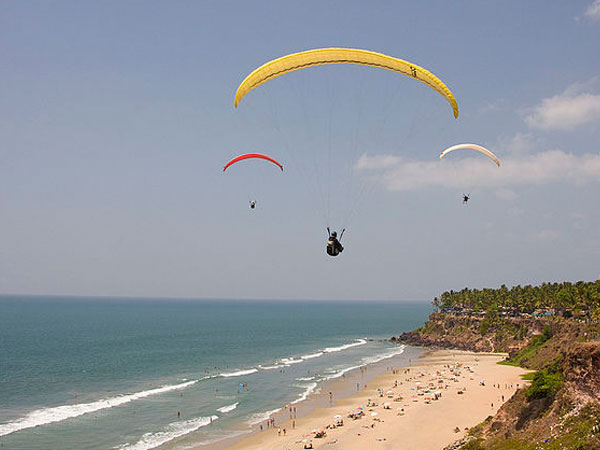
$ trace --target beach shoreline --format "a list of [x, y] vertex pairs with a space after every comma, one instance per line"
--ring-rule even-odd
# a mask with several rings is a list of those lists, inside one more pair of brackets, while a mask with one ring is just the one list
[[[520, 377], [527, 369], [496, 364], [507, 355], [494, 353], [478, 353], [455, 350], [426, 350], [416, 359], [404, 366], [387, 365], [386, 370], [368, 381], [354, 394], [313, 409], [307, 415], [295, 414], [294, 405], [288, 405], [275, 416], [274, 426], [226, 441], [192, 447], [198, 450], [212, 450], [216, 448], [230, 450], [260, 450], [303, 449], [309, 440], [315, 450], [320, 448], [357, 450], [367, 448], [398, 449], [402, 448], [439, 449], [464, 436], [468, 430], [496, 412], [524, 382]], [[361, 411], [363, 415], [360, 419], [352, 420], [347, 415]], [[337, 416], [341, 416], [344, 423], [342, 427], [333, 427]], [[322, 438], [315, 438], [314, 430], [323, 430], [327, 434]], [[328, 392], [323, 392], [320, 398], [327, 398]], [[325, 384], [323, 391], [330, 387]]]
[[[246, 430], [238, 429], [230, 436], [195, 444], [186, 448], [196, 450], [221, 450], [230, 448], [242, 441], [268, 429], [267, 422], [272, 418], [275, 428], [294, 420], [299, 421], [311, 415], [314, 411], [333, 406], [363, 390], [371, 382], [387, 372], [392, 367], [405, 367], [420, 359], [422, 355], [430, 351], [421, 347], [402, 344], [397, 347], [403, 351], [387, 358], [374, 362], [357, 366], [340, 376], [325, 381], [321, 381], [314, 391], [302, 399], [297, 399], [281, 406], [274, 411], [266, 412], [263, 419], [248, 425]], [[330, 402], [329, 395], [330, 391], [333, 395]], [[294, 408], [291, 412], [288, 407]]]

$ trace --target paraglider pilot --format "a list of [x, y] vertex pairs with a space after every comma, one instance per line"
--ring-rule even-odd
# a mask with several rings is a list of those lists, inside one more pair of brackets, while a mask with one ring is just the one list
[[249, 202], [249, 205], [251, 209], [255, 209], [256, 205], [256, 201], [253, 200]]
[[[329, 228], [327, 228], [328, 234], [329, 236], [327, 244], [327, 254], [331, 256], [338, 256], [344, 249], [337, 237], [337, 232], [335, 231], [331, 232]], [[345, 228], [340, 236], [340, 240], [341, 239], [345, 230]]]
[[465, 195], [464, 193], [463, 196], [463, 204], [467, 204], [470, 198], [469, 194]]

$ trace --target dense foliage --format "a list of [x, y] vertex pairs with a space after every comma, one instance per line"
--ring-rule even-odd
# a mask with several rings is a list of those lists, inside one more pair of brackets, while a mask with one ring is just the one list
[[498, 289], [470, 289], [466, 288], [459, 291], [445, 291], [441, 296], [434, 299], [433, 304], [439, 310], [466, 309], [481, 312], [485, 312], [498, 307], [520, 313], [532, 313], [537, 310], [544, 309], [553, 309], [561, 312], [561, 315], [569, 315], [575, 313], [583, 313], [592, 315], [595, 319], [600, 313], [600, 279], [592, 282], [581, 281], [574, 283], [567, 282], [557, 283], [544, 283], [539, 286], [515, 286], [509, 289], [504, 284]]
[[560, 359], [559, 359], [546, 368], [535, 372], [531, 385], [526, 389], [526, 396], [528, 400], [536, 399], [540, 398], [553, 397], [560, 388], [563, 381], [561, 363]]

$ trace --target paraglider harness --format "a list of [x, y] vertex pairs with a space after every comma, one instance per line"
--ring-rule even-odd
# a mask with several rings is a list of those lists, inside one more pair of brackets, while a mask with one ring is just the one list
[[329, 227], [327, 227], [328, 234], [329, 236], [327, 244], [327, 254], [334, 257], [339, 255], [344, 249], [340, 242], [346, 229], [343, 229], [338, 240], [337, 236], [333, 235], [330, 231]]

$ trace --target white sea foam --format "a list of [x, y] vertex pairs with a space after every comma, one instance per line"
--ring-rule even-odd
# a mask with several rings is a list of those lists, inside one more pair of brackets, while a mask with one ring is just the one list
[[293, 364], [298, 364], [310, 359], [317, 358], [322, 356], [326, 353], [330, 353], [342, 351], [350, 348], [366, 344], [368, 340], [362, 339], [358, 339], [352, 343], [346, 344], [336, 347], [328, 347], [322, 350], [312, 353], [301, 356], [297, 359], [293, 357], [287, 358], [282, 358], [278, 361], [276, 365], [270, 366], [265, 366], [259, 365], [258, 367], [263, 370], [271, 370], [289, 366]]
[[237, 377], [241, 376], [248, 375], [258, 372], [258, 369], [254, 368], [251, 368], [253, 369], [241, 370], [236, 372], [226, 373], [221, 373], [220, 376], [225, 377]]
[[165, 430], [153, 433], [145, 433], [137, 443], [133, 444], [125, 444], [118, 447], [121, 450], [149, 450], [160, 446], [168, 442], [197, 430], [202, 427], [210, 424], [212, 418], [212, 421], [218, 419], [218, 416], [213, 416], [209, 417], [201, 417], [189, 420], [175, 422], [168, 425]]
[[6, 435], [26, 429], [61, 421], [93, 412], [109, 408], [116, 407], [144, 398], [186, 388], [202, 380], [193, 380], [187, 382], [175, 385], [166, 385], [162, 387], [125, 395], [102, 399], [91, 403], [84, 403], [54, 407], [44, 408], [30, 412], [25, 416], [16, 420], [0, 425], [0, 436]]
[[297, 381], [310, 381], [315, 379], [315, 377], [299, 377], [301, 378], [296, 378]]
[[236, 408], [239, 403], [240, 402], [236, 402], [236, 403], [226, 406], [222, 407], [217, 409], [218, 412], [225, 413], [232, 411]]
[[304, 392], [300, 394], [299, 398], [291, 402], [291, 404], [295, 404], [305, 400], [317, 387], [317, 383], [315, 382], [305, 386], [300, 386], [306, 388]]
[[302, 356], [301, 357], [302, 360], [306, 360], [316, 358], [321, 356], [325, 353], [321, 352], [316, 352], [318, 353], [310, 354], [309, 354]]
[[278, 369], [285, 366], [282, 365], [266, 366], [259, 365], [258, 367], [263, 370], [271, 370]]
[[333, 374], [326, 377], [326, 379], [333, 379], [341, 377], [343, 375], [348, 372], [352, 370], [357, 369], [363, 366], [364, 365], [361, 365], [357, 366], [352, 366], [341, 370]]
[[248, 420], [247, 423], [251, 425], [254, 425], [267, 420], [271, 415], [281, 410], [281, 408], [278, 408], [273, 410], [260, 413], [253, 414]]
[[280, 361], [282, 364], [288, 366], [293, 364], [297, 364], [303, 362], [303, 359], [284, 358], [283, 357]]
[[332, 374], [327, 376], [326, 379], [333, 379], [338, 378], [342, 376], [348, 372], [359, 368], [369, 364], [373, 364], [403, 353], [405, 349], [404, 345], [399, 347], [385, 353], [371, 357], [366, 357], [362, 359], [363, 364], [355, 366], [348, 367], [338, 371]]
[[368, 342], [364, 339], [357, 339], [356, 342], [355, 342], [337, 347], [327, 347], [322, 351], [326, 353], [337, 352], [345, 350], [349, 348], [366, 344]]
[[364, 358], [363, 361], [367, 364], [373, 364], [392, 357], [403, 353], [405, 349], [405, 345], [401, 345], [400, 347], [386, 353], [379, 355], [371, 357]]

